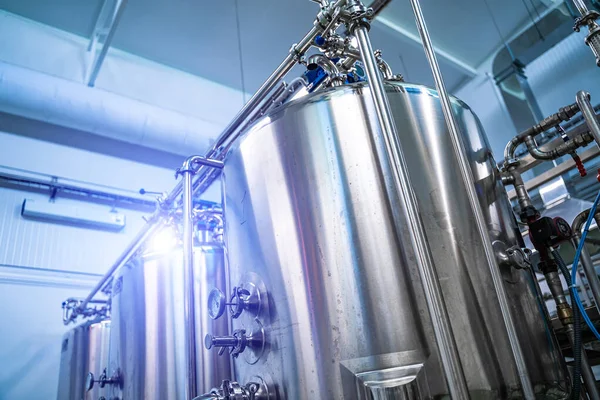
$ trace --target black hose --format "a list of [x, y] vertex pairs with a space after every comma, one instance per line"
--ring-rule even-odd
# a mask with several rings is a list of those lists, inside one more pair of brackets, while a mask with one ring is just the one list
[[581, 314], [575, 302], [575, 296], [573, 292], [578, 289], [572, 287], [571, 276], [565, 263], [558, 251], [552, 249], [552, 254], [565, 278], [566, 281], [569, 288], [569, 294], [570, 294], [573, 313], [574, 325], [574, 333], [573, 346], [574, 362], [571, 397], [572, 400], [579, 400], [581, 391], [582, 351]]

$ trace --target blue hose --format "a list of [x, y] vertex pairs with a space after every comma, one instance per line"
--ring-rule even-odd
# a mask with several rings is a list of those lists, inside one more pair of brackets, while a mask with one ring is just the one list
[[594, 334], [599, 341], [600, 339], [600, 335], [587, 314], [583, 305], [581, 302], [576, 286], [577, 269], [587, 234], [595, 215], [597, 207], [600, 201], [600, 192], [599, 192], [592, 206], [576, 251], [571, 273], [572, 286], [571, 287], [572, 296], [584, 319], [589, 328]]

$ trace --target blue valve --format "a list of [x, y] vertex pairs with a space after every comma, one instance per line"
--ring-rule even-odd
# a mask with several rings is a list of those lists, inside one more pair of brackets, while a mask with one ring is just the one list
[[324, 46], [326, 42], [325, 38], [320, 35], [317, 35], [314, 40], [314, 43], [319, 47], [320, 47]]

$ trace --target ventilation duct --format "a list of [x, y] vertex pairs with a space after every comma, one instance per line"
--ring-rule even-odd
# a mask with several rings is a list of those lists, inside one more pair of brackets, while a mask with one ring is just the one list
[[66, 127], [158, 150], [186, 156], [193, 153], [203, 152], [210, 145], [210, 138], [216, 137], [221, 130], [221, 126], [204, 120], [154, 106], [109, 92], [6, 63], [0, 61], [0, 111], [7, 113]]

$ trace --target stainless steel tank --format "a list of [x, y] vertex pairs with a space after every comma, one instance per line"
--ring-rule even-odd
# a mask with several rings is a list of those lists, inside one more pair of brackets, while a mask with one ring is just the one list
[[106, 395], [105, 389], [96, 384], [88, 391], [89, 376], [97, 378], [101, 376], [104, 368], [108, 366], [109, 343], [110, 333], [110, 320], [90, 321], [77, 326], [64, 334], [62, 342], [58, 392], [57, 400], [96, 400]]
[[[110, 375], [118, 371], [122, 380], [122, 385], [111, 385], [111, 396], [126, 400], [185, 400], [185, 390], [188, 373], [185, 354], [183, 258], [181, 248], [166, 253], [150, 254], [133, 259], [115, 274], [112, 289], [112, 317], [113, 325], [111, 337]], [[213, 287], [225, 289], [224, 250], [220, 245], [194, 247], [194, 290], [197, 304], [206, 304], [208, 292]], [[207, 391], [216, 383], [231, 376], [229, 360], [210, 353], [199, 351], [196, 359], [198, 390]], [[196, 347], [201, 350], [204, 332], [227, 333], [227, 321], [212, 321], [203, 309], [198, 306], [195, 320], [198, 343]]]
[[[379, 161], [385, 149], [367, 86], [359, 84], [326, 90], [289, 103], [258, 121], [231, 151], [226, 160], [224, 172], [226, 237], [231, 284], [245, 289], [246, 310], [233, 321], [233, 329], [244, 329], [247, 347], [235, 361], [236, 380], [242, 383], [263, 379], [276, 399], [349, 399], [364, 398], [425, 399], [448, 395], [444, 380], [423, 293], [407, 231], [396, 232], [391, 215], [400, 214], [398, 194], [390, 183], [390, 166]], [[386, 86], [442, 289], [471, 395], [476, 399], [520, 398], [520, 384], [492, 282], [436, 92], [423, 86], [399, 83]], [[463, 103], [453, 98], [454, 111], [459, 122], [495, 247], [503, 257], [502, 272], [534, 387], [540, 398], [561, 398], [567, 385], [564, 365], [554, 337], [541, 317], [528, 272], [506, 265], [506, 250], [519, 243], [518, 230], [485, 136], [476, 115]]]

